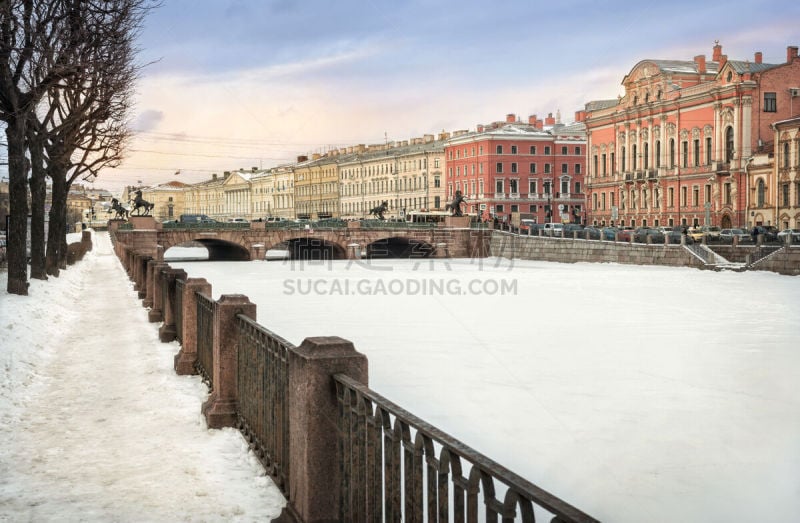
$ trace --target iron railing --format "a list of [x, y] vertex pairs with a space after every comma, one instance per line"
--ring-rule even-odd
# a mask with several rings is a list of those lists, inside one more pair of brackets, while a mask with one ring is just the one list
[[211, 298], [201, 293], [196, 293], [197, 311], [197, 334], [196, 338], [197, 348], [197, 354], [196, 369], [212, 391], [214, 389], [213, 378], [213, 334], [214, 302]]
[[524, 523], [535, 521], [535, 513], [542, 517], [548, 514], [551, 522], [593, 522], [597, 520], [528, 481], [386, 399], [360, 383], [342, 374], [334, 375], [339, 407], [339, 450], [341, 462], [340, 521], [477, 522], [482, 510], [486, 521], [514, 521], [517, 517]]
[[250, 222], [207, 222], [201, 223], [181, 222], [162, 223], [162, 229], [250, 229]]
[[238, 379], [237, 383], [239, 427], [267, 471], [284, 490], [288, 489], [289, 473], [288, 353], [295, 346], [241, 313], [237, 318], [238, 345], [237, 350]]
[[183, 295], [186, 281], [180, 278], [175, 278], [175, 294], [173, 312], [173, 317], [175, 322], [176, 336], [177, 340], [182, 343], [183, 339], [183, 325], [182, 321], [183, 317]]

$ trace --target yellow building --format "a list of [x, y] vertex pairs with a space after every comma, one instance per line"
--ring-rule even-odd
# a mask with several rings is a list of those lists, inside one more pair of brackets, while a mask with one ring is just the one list
[[310, 160], [300, 156], [298, 163], [294, 168], [294, 185], [295, 193], [294, 197], [296, 218], [313, 220], [339, 217], [339, 187], [338, 164], [334, 156], [330, 154], [325, 155], [314, 154]]
[[184, 213], [185, 205], [185, 190], [188, 186], [185, 183], [174, 181], [154, 186], [142, 188], [142, 198], [155, 206], [149, 213], [158, 221], [162, 221], [177, 220], [180, 215]]

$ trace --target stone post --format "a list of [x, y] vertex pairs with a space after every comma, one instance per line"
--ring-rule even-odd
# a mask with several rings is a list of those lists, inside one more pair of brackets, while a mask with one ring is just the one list
[[351, 341], [336, 337], [317, 337], [305, 339], [297, 349], [289, 352], [289, 423], [290, 453], [289, 462], [290, 478], [288, 488], [289, 503], [277, 521], [301, 521], [305, 523], [318, 523], [339, 521], [339, 495], [340, 475], [338, 451], [338, 407], [334, 382], [331, 376], [341, 373], [368, 386], [368, 362], [366, 356], [356, 351]]
[[162, 272], [162, 278], [163, 284], [166, 288], [168, 297], [167, 302], [162, 304], [163, 319], [163, 323], [159, 330], [159, 338], [161, 342], [169, 342], [175, 340], [177, 336], [177, 331], [175, 323], [175, 313], [174, 309], [176, 294], [176, 279], [186, 279], [187, 273], [181, 269], [174, 269], [170, 268]]
[[218, 428], [235, 426], [238, 402], [237, 387], [237, 351], [238, 337], [236, 327], [236, 316], [241, 313], [256, 321], [256, 305], [250, 302], [247, 296], [236, 294], [232, 295], [222, 295], [215, 305], [213, 325], [213, 366], [211, 370], [214, 389], [208, 399], [202, 406], [202, 412], [209, 428]]
[[92, 236], [91, 231], [87, 230], [83, 230], [81, 236], [81, 243], [83, 243], [87, 252], [91, 251], [93, 247], [92, 240]]
[[738, 247], [739, 241], [739, 237], [737, 236], [733, 236], [732, 242], [732, 246], [734, 247]]
[[161, 262], [151, 258], [146, 262], [145, 281], [145, 296], [143, 302], [143, 306], [147, 308], [152, 308], [153, 304], [153, 284], [154, 266]]
[[178, 375], [191, 375], [196, 374], [195, 365], [197, 358], [197, 304], [196, 293], [201, 293], [207, 296], [212, 296], [212, 286], [203, 278], [188, 278], [184, 286], [182, 317], [182, 331], [181, 348], [174, 358], [174, 369]]
[[168, 264], [161, 262], [156, 262], [152, 268], [152, 285], [149, 290], [152, 290], [152, 307], [149, 312], [148, 317], [148, 321], [151, 323], [157, 323], [163, 321], [162, 296], [161, 286], [163, 285], [162, 270], [169, 268]]

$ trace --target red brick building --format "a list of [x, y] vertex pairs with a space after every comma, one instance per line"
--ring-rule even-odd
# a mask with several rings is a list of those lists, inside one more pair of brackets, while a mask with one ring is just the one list
[[522, 123], [512, 114], [507, 115], [506, 120], [478, 126], [475, 132], [456, 131], [445, 145], [445, 170], [446, 198], [451, 199], [459, 189], [468, 200], [468, 214], [478, 214], [484, 218], [495, 217], [502, 221], [509, 219], [512, 212], [528, 213], [541, 224], [549, 221], [582, 223], [584, 218], [584, 181], [586, 150], [585, 128], [582, 122], [583, 111], [576, 115], [576, 123], [566, 125], [550, 114], [543, 122], [534, 115]]
[[710, 61], [700, 54], [692, 60], [641, 60], [622, 81], [626, 93], [617, 99], [591, 102], [586, 105], [586, 124], [588, 143], [587, 208], [589, 223], [639, 226], [712, 224], [724, 227], [746, 227], [752, 224], [747, 211], [752, 196], [748, 179], [748, 168], [754, 153], [772, 147], [773, 133], [770, 125], [800, 112], [800, 63], [797, 46], [787, 47], [786, 63], [763, 64], [761, 51], [748, 60], [729, 60], [717, 42]]

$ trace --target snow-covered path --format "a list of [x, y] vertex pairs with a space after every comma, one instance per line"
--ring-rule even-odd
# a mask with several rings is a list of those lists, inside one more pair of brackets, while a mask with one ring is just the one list
[[285, 502], [235, 429], [208, 430], [199, 410], [207, 390], [197, 377], [179, 377], [172, 371], [172, 362], [179, 345], [159, 343], [156, 325], [150, 323], [112, 249], [106, 232], [93, 235], [95, 247], [82, 261], [48, 282], [32, 281], [29, 298], [5, 294], [5, 281], [0, 299], [0, 362], [3, 366], [0, 397], [0, 521], [266, 521], [277, 515]]

